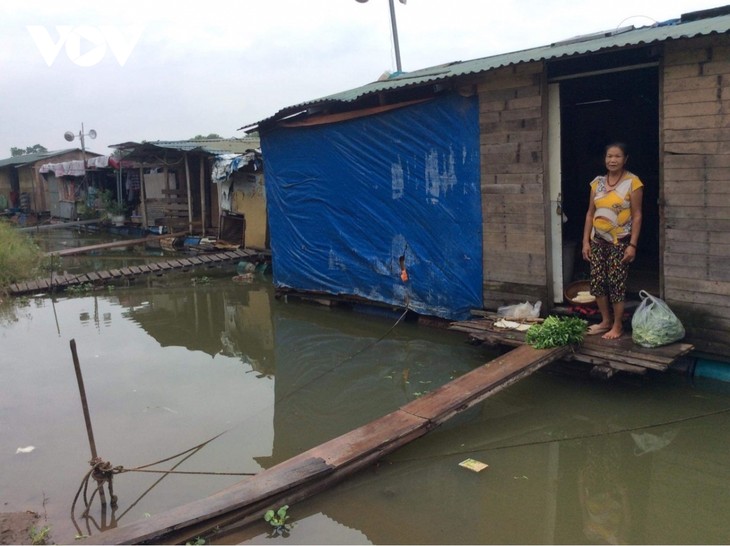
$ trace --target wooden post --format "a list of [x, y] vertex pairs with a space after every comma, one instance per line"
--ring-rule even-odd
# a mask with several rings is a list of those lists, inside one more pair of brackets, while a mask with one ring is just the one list
[[200, 175], [199, 179], [200, 183], [201, 203], [201, 223], [202, 235], [205, 236], [206, 234], [206, 211], [205, 188], [205, 174], [206, 158], [201, 155], [200, 160]]
[[70, 341], [70, 347], [79, 390], [89, 443], [92, 459], [97, 459], [98, 457], [91, 422], [83, 380], [76, 348], [75, 338]]
[[187, 197], [188, 212], [189, 234], [192, 235], [193, 233], [193, 224], [192, 201], [192, 196], [190, 174], [188, 153], [186, 151], [184, 154], [185, 170], [186, 175]]
[[139, 168], [140, 186], [140, 192], [141, 208], [143, 224], [145, 230], [149, 227], [148, 225], [146, 195], [145, 185], [144, 178], [144, 170], [141, 164]]

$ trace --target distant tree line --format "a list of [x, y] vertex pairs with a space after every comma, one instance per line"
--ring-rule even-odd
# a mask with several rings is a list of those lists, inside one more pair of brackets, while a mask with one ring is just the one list
[[15, 157], [24, 155], [40, 153], [44, 153], [48, 152], [47, 148], [39, 144], [38, 144], [24, 148], [14, 147], [10, 147], [11, 157]]

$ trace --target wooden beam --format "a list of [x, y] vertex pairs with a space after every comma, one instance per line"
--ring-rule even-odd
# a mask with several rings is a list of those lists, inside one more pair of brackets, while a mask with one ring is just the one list
[[515, 349], [387, 415], [305, 452], [209, 497], [154, 515], [149, 518], [78, 541], [82, 544], [137, 544], [142, 542], [163, 543], [179, 543], [204, 534], [214, 527], [256, 521], [269, 508], [304, 499], [338, 482], [407, 443], [424, 435], [450, 418], [482, 401], [496, 392], [536, 371], [545, 365], [566, 355], [570, 347], [537, 350], [525, 345]]
[[142, 166], [139, 167], [140, 185], [140, 194], [143, 226], [146, 228], [149, 227], [148, 224], [147, 210], [146, 201], [146, 194], [144, 178], [144, 170]]
[[189, 156], [187, 152], [185, 152], [184, 157], [185, 171], [186, 179], [187, 201], [188, 222], [189, 228], [189, 234], [192, 235], [193, 233], [193, 224], [192, 201], [192, 195], [190, 175], [189, 162]]
[[205, 237], [206, 235], [206, 214], [205, 183], [205, 171], [206, 161], [205, 157], [201, 156], [200, 159], [199, 182], [201, 198], [201, 214], [202, 236]]
[[68, 248], [58, 251], [49, 252], [44, 255], [48, 256], [65, 256], [84, 253], [103, 249], [127, 246], [133, 246], [145, 243], [149, 241], [172, 237], [179, 237], [184, 235], [188, 232], [183, 231], [164, 235], [158, 235], [135, 239], [124, 240], [85, 246], [84, 247]]

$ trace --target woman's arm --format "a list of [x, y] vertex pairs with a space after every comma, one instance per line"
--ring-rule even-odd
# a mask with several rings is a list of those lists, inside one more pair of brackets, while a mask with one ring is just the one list
[[638, 242], [642, 225], [642, 213], [643, 187], [632, 191], [630, 195], [631, 225], [631, 233], [629, 245], [626, 248], [622, 263], [630, 263], [634, 261], [636, 256]]
[[582, 253], [583, 259], [587, 261], [590, 260], [591, 251], [590, 250], [590, 236], [593, 226], [593, 221], [596, 209], [594, 201], [595, 189], [591, 188], [588, 208], [585, 219], [582, 243]]

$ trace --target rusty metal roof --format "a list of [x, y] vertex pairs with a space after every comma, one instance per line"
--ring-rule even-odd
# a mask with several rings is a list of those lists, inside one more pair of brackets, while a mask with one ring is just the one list
[[722, 7], [684, 14], [679, 18], [640, 28], [630, 26], [589, 34], [534, 48], [466, 61], [457, 61], [406, 73], [401, 73], [352, 89], [284, 108], [268, 118], [240, 128], [251, 131], [262, 124], [294, 115], [314, 106], [337, 103], [350, 103], [368, 95], [443, 81], [455, 78], [482, 73], [502, 67], [523, 63], [572, 57], [614, 49], [652, 44], [667, 41], [730, 32], [730, 5]]
[[[69, 148], [69, 149], [41, 152], [12, 157], [0, 160], [0, 167], [13, 166], [17, 167], [33, 163], [44, 159], [51, 158], [76, 151], [83, 151], [79, 148]], [[87, 154], [98, 155], [88, 151]]]
[[181, 152], [196, 152], [214, 156], [231, 153], [242, 153], [249, 149], [254, 149], [260, 146], [259, 139], [252, 137], [234, 139], [202, 139], [171, 141], [159, 141], [125, 142], [111, 145], [110, 147], [120, 151], [124, 154], [125, 159], [142, 159], [157, 158], [166, 151]]

